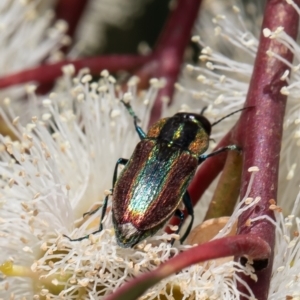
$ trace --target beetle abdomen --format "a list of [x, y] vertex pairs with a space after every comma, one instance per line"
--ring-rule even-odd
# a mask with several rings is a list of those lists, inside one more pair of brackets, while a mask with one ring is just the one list
[[128, 236], [134, 235], [134, 230], [143, 231], [162, 226], [173, 213], [178, 206], [187, 187], [197, 167], [198, 159], [188, 152], [173, 146], [168, 143], [156, 140], [145, 139], [138, 144], [132, 156], [119, 177], [116, 183], [113, 194], [113, 212], [115, 221], [119, 228], [123, 226], [124, 232]]

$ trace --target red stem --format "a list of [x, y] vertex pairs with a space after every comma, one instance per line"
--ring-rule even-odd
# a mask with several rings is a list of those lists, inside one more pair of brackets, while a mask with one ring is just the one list
[[[89, 0], [59, 0], [56, 6], [56, 20], [65, 20], [68, 24], [67, 35], [73, 38], [75, 32], [78, 24], [86, 5]], [[53, 87], [54, 82], [53, 82], [55, 78], [61, 75], [61, 73], [52, 73], [48, 74], [56, 77], [50, 77], [49, 75], [47, 82], [40, 84], [36, 92], [40, 94], [45, 94], [50, 91]], [[44, 72], [39, 73], [41, 74], [36, 74], [34, 80], [38, 81], [40, 77], [46, 77]], [[65, 54], [71, 46], [64, 46], [59, 49]], [[44, 65], [45, 61], [44, 59], [41, 63], [41, 65]], [[16, 74], [18, 78], [18, 76], [22, 74], [22, 72]], [[29, 72], [32, 70], [25, 70]]]
[[[212, 182], [218, 175], [224, 167], [226, 160], [227, 152], [214, 156], [208, 159], [203, 163], [194, 177], [188, 188], [188, 191], [191, 197], [193, 205], [194, 206], [196, 205], [200, 198], [207, 189]], [[213, 151], [228, 145], [233, 144], [230, 139], [231, 137], [231, 130], [219, 143], [214, 149]]]
[[50, 83], [53, 79], [62, 75], [62, 66], [69, 64], [74, 64], [76, 71], [85, 67], [89, 68], [92, 74], [97, 74], [100, 70], [107, 69], [112, 72], [118, 71], [123, 69], [126, 70], [131, 70], [145, 63], [150, 60], [151, 56], [123, 55], [108, 55], [106, 56], [99, 56], [79, 59], [73, 60], [65, 60], [61, 62], [39, 66], [35, 68], [26, 70], [10, 75], [0, 78], [0, 88], [8, 87], [12, 85], [21, 84], [31, 81], [37, 81], [41, 84]]
[[[279, 79], [288, 67], [276, 58], [270, 57], [266, 54], [266, 50], [271, 50], [282, 57], [291, 62], [293, 57], [292, 53], [284, 46], [272, 39], [266, 38], [261, 34], [259, 46], [245, 106], [255, 106], [251, 110], [244, 112], [240, 120], [236, 133], [237, 138], [243, 149], [244, 161], [242, 178], [241, 199], [244, 197], [249, 181], [249, 175], [248, 168], [252, 166], [256, 166], [261, 170], [257, 174], [253, 183], [250, 195], [253, 197], [260, 196], [261, 200], [253, 210], [244, 212], [239, 219], [238, 228], [238, 234], [250, 234], [259, 237], [268, 243], [272, 249], [272, 253], [269, 259], [270, 262], [267, 268], [257, 272], [258, 279], [256, 283], [248, 277], [243, 278], [248, 284], [254, 293], [257, 299], [267, 299], [271, 275], [274, 250], [275, 236], [275, 229], [273, 225], [266, 220], [262, 220], [252, 223], [250, 227], [246, 225], [246, 220], [261, 216], [266, 215], [274, 219], [274, 214], [269, 208], [270, 204], [268, 200], [277, 198], [279, 158], [282, 135], [282, 128], [286, 102], [286, 97], [280, 93], [280, 89], [287, 83]], [[297, 35], [299, 17], [295, 9], [284, 1], [272, 0], [268, 0], [266, 7], [262, 28], [268, 28], [274, 32], [278, 26], [283, 26], [286, 33], [295, 39]]]
[[[85, 67], [89, 67], [92, 73], [100, 72], [103, 69], [107, 69], [111, 72], [123, 69], [130, 70], [144, 64], [142, 68], [136, 72], [144, 78], [156, 77], [161, 78], [165, 78], [167, 84], [160, 91], [152, 111], [150, 119], [150, 124], [154, 122], [160, 118], [162, 105], [161, 101], [163, 97], [172, 98], [174, 91], [174, 85], [177, 80], [181, 66], [185, 49], [190, 39], [190, 34], [198, 13], [201, 2], [201, 0], [178, 0], [177, 6], [171, 13], [152, 56], [144, 57], [125, 55], [113, 55], [106, 57], [101, 56], [93, 58], [85, 58], [72, 62], [77, 68]], [[46, 86], [61, 75], [61, 66], [71, 62], [66, 60], [56, 64], [23, 71], [0, 79], [0, 88], [7, 87], [14, 84], [19, 84], [34, 80]], [[58, 5], [57, 9], [58, 17], [66, 20], [69, 24], [69, 34], [73, 35], [84, 7], [87, 1], [69, 0], [61, 0]]]
[[171, 13], [169, 18], [159, 39], [156, 47], [154, 51], [158, 62], [157, 69], [153, 75], [159, 78], [163, 77], [166, 81], [165, 87], [160, 90], [152, 111], [149, 124], [151, 125], [161, 117], [162, 101], [163, 97], [167, 97], [171, 101], [174, 91], [174, 85], [178, 78], [182, 63], [185, 49], [190, 39], [191, 32], [195, 21], [197, 17], [200, 5], [202, 1], [200, 0], [178, 0], [176, 7]]
[[[267, 56], [266, 51], [271, 50], [291, 62], [292, 54], [286, 48], [275, 41], [261, 36], [259, 47], [247, 99], [245, 106], [254, 106], [255, 108], [244, 112], [231, 137], [227, 135], [227, 140], [242, 145], [244, 158], [242, 181], [241, 200], [244, 196], [249, 180], [248, 168], [252, 166], [259, 166], [260, 172], [256, 175], [251, 192], [252, 197], [259, 196], [263, 199], [252, 211], [247, 211], [239, 218], [238, 234], [251, 234], [260, 237], [269, 244], [272, 251], [267, 268], [257, 272], [258, 279], [256, 283], [248, 277], [242, 276], [254, 293], [257, 299], [267, 299], [271, 276], [275, 235], [275, 230], [271, 223], [265, 220], [253, 222], [251, 226], [246, 226], [246, 220], [265, 215], [274, 218], [273, 214], [269, 207], [269, 200], [277, 198], [277, 190], [279, 159], [283, 120], [285, 109], [286, 97], [280, 94], [280, 90], [286, 83], [279, 79], [288, 67], [277, 59]], [[292, 7], [283, 1], [272, 0], [267, 2], [266, 12], [262, 28], [268, 28], [273, 31], [279, 26], [283, 26], [286, 33], [295, 39], [297, 34], [298, 24], [298, 15]], [[202, 165], [189, 188], [193, 202], [201, 196], [208, 185], [223, 167], [222, 163], [214, 165], [212, 158]], [[240, 286], [240, 290], [246, 291]]]
[[177, 255], [161, 265], [153, 271], [145, 273], [123, 285], [113, 294], [108, 296], [105, 300], [129, 299], [136, 299], [142, 295], [146, 290], [163, 279], [194, 264], [213, 259], [230, 256], [239, 255], [237, 256], [246, 255], [254, 259], [265, 259], [269, 257], [271, 250], [268, 244], [258, 237], [251, 235], [232, 236], [219, 239], [200, 245], [194, 247]]
[[68, 24], [68, 29], [67, 34], [71, 37], [73, 37], [84, 10], [89, 1], [90, 0], [59, 0], [59, 1], [56, 7], [56, 18], [65, 20]]

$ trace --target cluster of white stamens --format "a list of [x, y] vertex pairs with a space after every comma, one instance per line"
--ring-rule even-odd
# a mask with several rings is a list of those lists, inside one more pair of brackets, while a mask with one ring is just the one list
[[[167, 234], [162, 231], [131, 249], [123, 249], [117, 245], [112, 224], [110, 202], [108, 212], [103, 221], [104, 230], [80, 242], [70, 242], [63, 234], [76, 238], [88, 235], [98, 229], [101, 210], [88, 217], [76, 220], [93, 205], [101, 205], [103, 199], [111, 185], [111, 179], [116, 160], [120, 157], [129, 157], [138, 139], [131, 118], [119, 100], [130, 101], [145, 128], [149, 118], [149, 111], [158, 89], [163, 83], [156, 79], [151, 80], [152, 87], [140, 97], [137, 90], [137, 77], [129, 80], [127, 92], [116, 86], [116, 80], [104, 70], [100, 82], [93, 82], [88, 70], [83, 70], [73, 80], [74, 68], [70, 65], [63, 69], [64, 77], [58, 85], [58, 90], [43, 101], [43, 107], [36, 107], [31, 121], [24, 127], [11, 108], [9, 97], [5, 99], [6, 113], [1, 109], [1, 114], [18, 140], [0, 136], [0, 184], [1, 188], [0, 203], [0, 234], [1, 254], [0, 269], [2, 273], [0, 281], [0, 298], [6, 299], [11, 298], [38, 299], [41, 295], [49, 299], [77, 299], [79, 295], [87, 299], [97, 299], [112, 292], [129, 279], [152, 269], [190, 246], [172, 246], [169, 242], [172, 237], [178, 239], [177, 235]], [[300, 287], [299, 280], [300, 258], [299, 240], [300, 220], [295, 216], [299, 214], [299, 194], [295, 203], [293, 193], [299, 193], [294, 175], [299, 173], [298, 155], [300, 114], [298, 86], [299, 80], [299, 47], [280, 28], [274, 32], [264, 30], [266, 37], [275, 39], [288, 46], [295, 56], [297, 66], [292, 66], [291, 79], [286, 71], [281, 78], [289, 83], [281, 92], [289, 96], [282, 155], [285, 166], [281, 173], [282, 192], [277, 204], [270, 201], [270, 209], [275, 212], [276, 222], [265, 216], [246, 221], [250, 223], [266, 219], [276, 227], [276, 241], [274, 262], [269, 299], [298, 299]], [[203, 89], [188, 87], [185, 79], [177, 86], [180, 91], [202, 100], [202, 106], [209, 104], [207, 112], [210, 117], [228, 113], [241, 106], [244, 101], [252, 69], [252, 63], [256, 51], [257, 41], [250, 32], [240, 30], [236, 24], [232, 26], [224, 16], [218, 16], [213, 20], [217, 26], [215, 33], [249, 55], [247, 61], [239, 63], [215, 52], [209, 47], [204, 48], [201, 57], [207, 68], [188, 66], [188, 71], [197, 74], [197, 79]], [[238, 263], [231, 261], [220, 265], [214, 263], [192, 266], [165, 280], [149, 290], [141, 299], [154, 299], [163, 295], [169, 298], [171, 290], [180, 290], [183, 299], [240, 299], [240, 294], [236, 287], [238, 281], [244, 285], [237, 273], [243, 272], [255, 280], [252, 266], [243, 267]], [[253, 208], [260, 200], [259, 195], [249, 196], [252, 175], [246, 197], [235, 209], [227, 225], [215, 238], [224, 236], [244, 210]], [[32, 102], [36, 101], [35, 87], [31, 85], [26, 89]], [[241, 23], [240, 10], [234, 6], [233, 11]], [[254, 296], [248, 288], [248, 298], [252, 300]], [[216, 133], [215, 138], [224, 134], [224, 125], [222, 132]], [[232, 77], [233, 71], [239, 77], [240, 81]], [[226, 72], [225, 76], [211, 71]], [[196, 36], [194, 41], [203, 42]], [[287, 211], [292, 213], [284, 217]], [[247, 28], [243, 23], [240, 28]], [[256, 172], [255, 168], [248, 171]]]
[[[98, 83], [93, 82], [85, 69], [74, 80], [70, 76], [75, 72], [71, 66], [66, 66], [59, 91], [53, 93], [43, 101], [43, 106], [26, 126], [23, 126], [6, 101], [8, 115], [1, 111], [18, 141], [13, 141], [6, 137], [1, 137], [2, 143], [0, 169], [3, 175], [0, 181], [2, 189], [0, 220], [2, 263], [1, 269], [7, 276], [2, 283], [7, 287], [0, 292], [0, 296], [5, 298], [13, 292], [16, 296], [22, 294], [29, 298], [35, 294], [30, 286], [34, 282], [37, 295], [46, 295], [46, 299], [59, 299], [63, 296], [67, 299], [72, 299], [79, 293], [83, 293], [89, 299], [95, 299], [101, 295], [110, 293], [130, 278], [153, 269], [158, 265], [189, 246], [171, 246], [170, 240], [179, 236], [162, 232], [142, 242], [133, 249], [123, 249], [117, 245], [112, 224], [110, 202], [107, 215], [103, 221], [104, 230], [79, 242], [71, 242], [63, 234], [76, 238], [88, 235], [98, 229], [101, 210], [91, 216], [75, 221], [94, 204], [101, 205], [106, 189], [110, 188], [113, 169], [118, 157], [129, 157], [137, 141], [137, 135], [134, 130], [133, 121], [119, 99], [130, 100], [138, 116], [143, 116], [143, 122], [147, 122], [151, 105], [158, 89], [163, 84], [158, 80], [152, 80], [150, 89], [145, 93], [143, 99], [138, 99], [137, 95], [136, 78], [132, 78], [125, 94], [115, 86], [114, 79], [105, 71]], [[238, 293], [232, 286], [237, 276], [234, 271], [244, 272], [250, 274], [248, 269], [229, 261], [226, 265], [201, 267], [195, 266], [161, 282], [147, 292], [147, 299], [153, 299], [159, 295], [170, 293], [170, 289], [181, 287], [181, 293], [188, 297], [195, 293], [200, 297], [207, 296], [221, 298], [226, 294], [232, 295], [232, 299], [238, 299]], [[190, 278], [194, 278], [194, 287], [188, 291], [182, 286], [189, 286]], [[20, 290], [14, 289], [17, 283]]]

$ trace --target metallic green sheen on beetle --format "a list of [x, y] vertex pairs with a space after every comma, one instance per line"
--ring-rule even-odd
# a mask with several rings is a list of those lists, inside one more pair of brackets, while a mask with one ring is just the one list
[[[178, 233], [183, 222], [184, 214], [178, 208], [182, 200], [191, 218], [190, 223], [185, 233], [181, 238], [181, 242], [187, 237], [193, 224], [194, 214], [190, 197], [187, 190], [188, 186], [194, 175], [199, 164], [209, 157], [228, 150], [237, 150], [235, 145], [225, 147], [209, 154], [202, 154], [207, 150], [212, 126], [220, 121], [211, 124], [202, 114], [188, 113], [178, 113], [171, 117], [162, 119], [151, 126], [147, 134], [137, 125], [138, 118], [129, 104], [122, 101], [134, 120], [135, 128], [141, 140], [137, 145], [130, 159], [120, 158], [116, 164], [113, 178], [112, 199], [112, 215], [116, 238], [118, 243], [121, 247], [132, 247], [148, 237], [153, 235], [175, 214], [180, 220], [177, 232]], [[106, 196], [103, 206], [100, 226], [98, 232], [102, 230], [102, 220], [106, 211], [108, 196]], [[125, 166], [118, 178], [117, 171], [120, 164]], [[75, 240], [81, 240], [87, 237], [83, 237]], [[97, 210], [87, 213], [92, 214]]]
[[113, 190], [113, 221], [119, 245], [125, 247], [133, 246], [147, 237], [156, 233], [174, 213], [180, 203], [197, 168], [199, 156], [207, 150], [210, 131], [210, 127], [203, 116], [183, 113], [179, 113], [170, 118], [164, 118], [153, 125], [149, 130], [147, 134], [137, 145], [131, 157], [119, 177]]

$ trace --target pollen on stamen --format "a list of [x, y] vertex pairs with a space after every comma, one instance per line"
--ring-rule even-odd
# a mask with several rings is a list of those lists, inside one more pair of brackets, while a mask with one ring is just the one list
[[44, 99], [42, 102], [44, 107], [48, 107], [51, 106], [52, 102], [52, 100], [48, 99]]
[[20, 117], [18, 116], [16, 117], [15, 117], [12, 123], [14, 123], [12, 124], [16, 126], [18, 124]]
[[129, 87], [134, 86], [135, 86], [140, 82], [140, 78], [136, 76], [132, 76], [129, 80], [127, 84]]
[[119, 116], [121, 114], [120, 110], [115, 109], [114, 111], [113, 109], [110, 115], [111, 115], [111, 118], [115, 118]]
[[176, 225], [168, 225], [171, 231], [177, 231], [178, 230], [178, 226]]
[[248, 197], [247, 199], [246, 197], [245, 204], [248, 205], [253, 202], [254, 199], [250, 197]]
[[245, 226], [250, 227], [252, 225], [252, 221], [249, 217], [249, 219], [247, 219], [246, 223], [245, 221]]
[[102, 70], [104, 71], [101, 71], [100, 75], [103, 77], [104, 77], [108, 78], [109, 74], [110, 73], [106, 70]]
[[200, 40], [200, 36], [196, 35], [194, 35], [194, 37], [193, 35], [191, 39], [193, 42], [197, 42], [197, 44]]
[[210, 62], [208, 62], [207, 61], [206, 66], [209, 70], [214, 70], [214, 64]]
[[116, 79], [112, 76], [110, 75], [108, 78], [109, 82], [113, 84], [117, 83], [116, 82]]
[[214, 32], [215, 36], [220, 36], [222, 32], [222, 28], [220, 26], [216, 26], [214, 29]]
[[126, 103], [130, 103], [131, 100], [132, 102], [133, 97], [131, 93], [125, 93], [123, 97], [123, 101]]
[[204, 76], [202, 74], [201, 76], [200, 74], [197, 78], [198, 81], [201, 82], [206, 82], [204, 81], [208, 79]]
[[4, 97], [3, 103], [7, 106], [9, 106], [11, 102], [11, 99], [7, 97], [5, 99]]
[[269, 38], [270, 37], [272, 33], [270, 29], [266, 28], [264, 28], [262, 32], [263, 32], [264, 37]]
[[166, 96], [163, 96], [161, 99], [164, 104], [169, 104], [171, 100], [170, 97]]
[[65, 75], [72, 76], [75, 74], [75, 68], [73, 64], [68, 64], [70, 65], [66, 65], [62, 67], [62, 71]]
[[255, 198], [253, 202], [255, 204], [259, 203], [261, 201], [261, 197], [259, 196], [255, 197]]
[[186, 70], [189, 72], [193, 72], [195, 69], [196, 68], [192, 65], [188, 64], [186, 66]]
[[82, 83], [86, 83], [91, 81], [92, 80], [92, 76], [90, 74], [86, 74], [88, 75], [83, 76], [81, 80]]
[[153, 85], [154, 85], [158, 84], [159, 80], [156, 78], [151, 78], [150, 80], [150, 84]]
[[290, 73], [289, 69], [288, 71], [287, 69], [282, 76], [281, 75], [280, 80], [285, 81], [288, 77]]
[[28, 94], [34, 94], [37, 88], [37, 86], [33, 84], [29, 84], [31, 85], [27, 85], [26, 84], [25, 89]]
[[185, 90], [185, 89], [181, 84], [177, 83], [176, 82], [174, 86], [176, 89], [177, 90], [180, 92], [184, 92]]
[[199, 60], [203, 62], [206, 62], [209, 58], [209, 56], [203, 54], [199, 56]]
[[288, 180], [290, 180], [294, 177], [296, 168], [297, 167], [297, 163], [295, 163], [291, 166], [286, 178]]
[[273, 51], [269, 50], [267, 50], [266, 53], [269, 57], [273, 57], [275, 54]]
[[112, 191], [110, 190], [105, 190], [104, 193], [105, 196], [112, 195]]
[[283, 96], [284, 95], [288, 96], [290, 93], [288, 87], [285, 86], [281, 88], [280, 92]]
[[248, 168], [248, 172], [258, 172], [259, 170], [260, 169], [256, 166], [251, 166], [253, 167]]
[[238, 8], [236, 5], [232, 5], [234, 6], [232, 8], [235, 13], [239, 14], [240, 12], [239, 6]]

